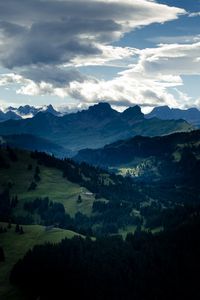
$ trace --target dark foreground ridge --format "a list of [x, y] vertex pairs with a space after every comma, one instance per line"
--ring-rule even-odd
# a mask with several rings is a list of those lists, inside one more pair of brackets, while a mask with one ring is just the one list
[[147, 299], [152, 300], [157, 299], [164, 300], [175, 299], [179, 300], [188, 299], [199, 299], [200, 295], [198, 277], [198, 272], [200, 265], [200, 259], [199, 255], [200, 247], [200, 223], [199, 212], [192, 218], [189, 223], [172, 231], [165, 232], [154, 236], [150, 233], [138, 231], [133, 235], [129, 234], [124, 242], [120, 237], [112, 237], [102, 238], [92, 241], [88, 238], [84, 239], [76, 237], [71, 240], [63, 240], [59, 245], [48, 244], [41, 246], [37, 246], [28, 252], [25, 257], [16, 264], [12, 271], [10, 279], [11, 283], [26, 291], [26, 299], [35, 299], [39, 297], [41, 300], [52, 299], [67, 299], [69, 295], [73, 295], [73, 299], [118, 300], [142, 300]]

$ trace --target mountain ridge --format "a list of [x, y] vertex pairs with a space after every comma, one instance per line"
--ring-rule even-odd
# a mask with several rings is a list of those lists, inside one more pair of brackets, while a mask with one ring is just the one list
[[22, 134], [18, 135], [4, 135], [0, 136], [0, 146], [8, 146], [13, 148], [22, 149], [26, 150], [33, 151], [45, 152], [51, 155], [55, 155], [57, 157], [62, 158], [72, 156], [72, 154], [70, 150], [63, 147], [52, 142], [47, 139], [42, 138], [29, 134]]
[[127, 175], [131, 175], [134, 177], [138, 177], [152, 179], [160, 179], [170, 177], [179, 172], [185, 173], [185, 176], [189, 178], [191, 173], [191, 168], [195, 172], [197, 172], [197, 167], [200, 163], [199, 157], [200, 149], [199, 143], [200, 137], [200, 130], [196, 130], [188, 133], [175, 133], [165, 136], [151, 137], [137, 136], [127, 139], [118, 141], [114, 143], [105, 146], [99, 149], [86, 149], [80, 150], [74, 159], [79, 162], [85, 162], [97, 166], [120, 171], [125, 170]]
[[9, 120], [18, 120], [22, 119], [31, 118], [35, 117], [38, 113], [42, 112], [43, 113], [50, 113], [56, 116], [62, 116], [63, 114], [55, 109], [50, 103], [49, 105], [45, 105], [37, 108], [38, 107], [27, 105], [22, 106], [22, 105], [18, 107], [14, 107], [10, 106], [3, 110], [0, 110], [0, 122], [3, 122]]
[[181, 119], [185, 120], [192, 125], [200, 127], [200, 111], [196, 108], [191, 108], [184, 110], [182, 110], [178, 108], [171, 108], [167, 106], [158, 106], [160, 107], [155, 107], [150, 113], [145, 115], [145, 118], [149, 119], [150, 118], [156, 117], [163, 120], [169, 120], [173, 119], [176, 120]]
[[0, 135], [21, 134], [32, 134], [42, 138], [46, 138], [52, 142], [69, 149], [75, 151], [86, 148], [98, 148], [121, 139], [125, 139], [137, 135], [145, 135], [150, 136], [163, 135], [178, 131], [189, 131], [194, 129], [193, 126], [182, 120], [160, 120], [156, 118], [146, 119], [138, 106], [128, 109], [124, 112], [120, 113], [112, 109], [108, 103], [101, 103], [93, 106], [86, 110], [75, 113], [68, 114], [61, 117], [56, 116], [51, 113], [47, 112], [45, 114], [42, 112], [37, 113], [35, 117], [27, 119], [22, 119], [17, 121], [9, 120], [0, 124]]

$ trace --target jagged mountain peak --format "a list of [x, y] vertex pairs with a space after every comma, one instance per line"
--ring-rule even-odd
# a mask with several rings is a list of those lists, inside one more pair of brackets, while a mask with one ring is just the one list
[[106, 102], [101, 102], [99, 103], [89, 107], [87, 111], [89, 114], [93, 114], [96, 117], [107, 117], [114, 116], [118, 114], [118, 112], [113, 109], [112, 108], [110, 104]]
[[43, 106], [40, 110], [42, 112], [47, 112], [57, 116], [61, 115], [60, 114], [57, 110], [55, 110], [53, 106], [51, 105], [53, 104], [51, 104]]
[[144, 117], [144, 115], [141, 111], [141, 110], [140, 106], [136, 105], [135, 106], [127, 108], [122, 114], [123, 119], [130, 120], [134, 120], [132, 121], [136, 120], [145, 118]]
[[112, 109], [109, 103], [105, 102], [100, 102], [94, 105], [89, 107], [88, 110], [94, 111], [98, 111], [102, 110], [106, 111], [104, 110], [112, 110]]

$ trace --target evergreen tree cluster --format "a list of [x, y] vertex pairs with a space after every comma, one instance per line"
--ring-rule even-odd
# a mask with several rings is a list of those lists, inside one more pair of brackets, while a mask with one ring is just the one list
[[6, 233], [7, 232], [7, 228], [2, 226], [0, 226], [0, 233]]
[[[4, 155], [0, 154], [0, 168], [2, 168], [6, 169], [10, 168], [10, 164], [8, 162], [3, 156]], [[1, 146], [0, 148], [1, 150]]]
[[5, 256], [3, 248], [0, 246], [0, 262], [4, 262], [5, 260]]
[[11, 149], [8, 145], [6, 149], [7, 150], [9, 158], [12, 162], [17, 162], [18, 160], [18, 155], [17, 157], [16, 150], [15, 152], [12, 148]]
[[5, 189], [1, 194], [0, 192], [0, 220], [3, 221], [8, 221], [11, 216], [12, 209], [13, 209], [17, 206], [18, 202], [18, 197], [16, 196], [11, 198], [10, 195], [9, 189]]
[[146, 299], [153, 300], [157, 299], [162, 300], [177, 299], [175, 300], [200, 299], [199, 280], [198, 274], [200, 266], [200, 221], [199, 217], [193, 217], [190, 222], [171, 231], [167, 231], [156, 235], [146, 232], [136, 231], [135, 235], [129, 234], [125, 241], [119, 236], [98, 238], [94, 241], [88, 238], [84, 239], [77, 236], [71, 240], [65, 239], [59, 244], [48, 244], [35, 247], [26, 254], [24, 258], [15, 265], [12, 271], [10, 279], [11, 283], [16, 285], [21, 288], [26, 290], [33, 299], [40, 297], [41, 300], [52, 299], [63, 299], [63, 294], [66, 299], [69, 297], [74, 299], [117, 300], [142, 300]]
[[40, 217], [42, 221], [42, 224], [48, 226], [53, 225], [58, 226], [64, 228], [71, 225], [71, 217], [67, 214], [65, 213], [65, 209], [62, 203], [54, 202], [50, 201], [48, 197], [44, 197], [46, 198], [37, 198], [33, 201], [25, 202], [24, 205], [24, 209], [31, 214], [37, 213]]
[[18, 224], [16, 224], [15, 231], [15, 233], [24, 234], [24, 232], [23, 227]]

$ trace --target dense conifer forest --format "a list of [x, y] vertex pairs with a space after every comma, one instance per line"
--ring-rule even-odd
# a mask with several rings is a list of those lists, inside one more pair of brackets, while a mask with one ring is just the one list
[[199, 252], [200, 250], [200, 242], [199, 238], [200, 230], [200, 216], [198, 212], [187, 224], [156, 235], [138, 230], [134, 234], [128, 234], [124, 241], [120, 236], [99, 238], [93, 241], [89, 238], [84, 239], [77, 236], [71, 240], [67, 239], [56, 245], [48, 244], [41, 246], [36, 246], [25, 255], [24, 259], [19, 261], [12, 270], [10, 278], [12, 284], [16, 285], [26, 291], [28, 299], [53, 299], [57, 298], [68, 299], [68, 295], [73, 295], [73, 299], [96, 299], [127, 300], [134, 299], [138, 300], [149, 299], [151, 300], [158, 299], [166, 300], [171, 299], [199, 299], [200, 295], [198, 287], [198, 275], [200, 264]]

